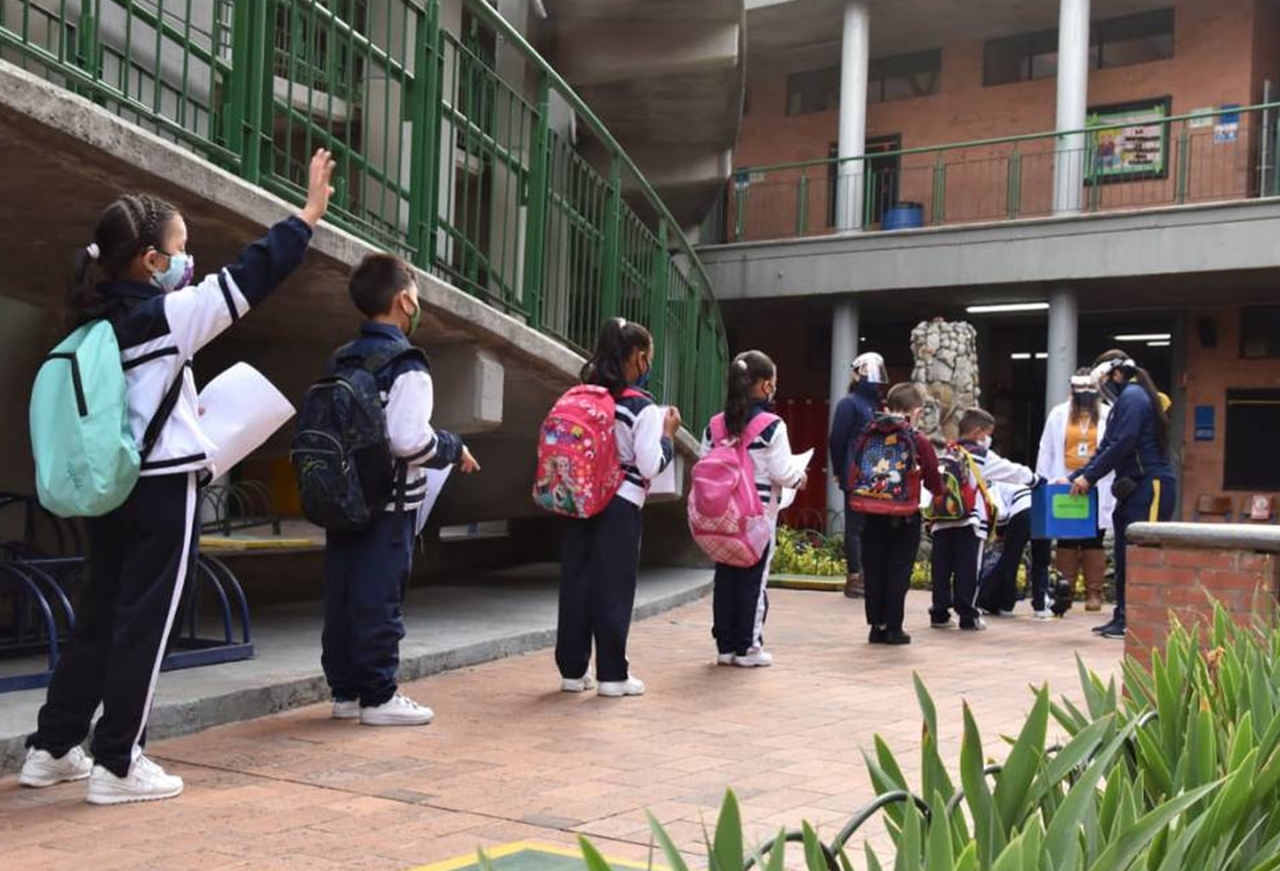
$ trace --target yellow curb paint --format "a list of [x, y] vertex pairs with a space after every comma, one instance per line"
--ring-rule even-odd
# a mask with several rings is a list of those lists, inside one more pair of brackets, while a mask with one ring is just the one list
[[[491, 860], [499, 859], [523, 852], [538, 852], [556, 856], [572, 858], [583, 858], [580, 849], [563, 846], [522, 841], [484, 849], [484, 853]], [[408, 871], [460, 871], [465, 868], [478, 867], [479, 861], [477, 853], [410, 869]], [[614, 868], [638, 869], [636, 871], [671, 871], [666, 866], [613, 858], [605, 856], [606, 861]]]

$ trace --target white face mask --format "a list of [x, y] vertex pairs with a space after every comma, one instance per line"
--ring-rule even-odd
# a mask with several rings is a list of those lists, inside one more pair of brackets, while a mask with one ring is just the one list
[[993, 436], [988, 435], [977, 441], [977, 445], [985, 450], [991, 450], [993, 443]]

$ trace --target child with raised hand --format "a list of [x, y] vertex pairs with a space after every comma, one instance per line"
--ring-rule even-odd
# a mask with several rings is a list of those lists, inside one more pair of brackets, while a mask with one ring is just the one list
[[[197, 562], [197, 493], [215, 448], [201, 430], [196, 388], [190, 365], [193, 355], [265, 299], [302, 263], [314, 229], [328, 208], [334, 164], [328, 151], [318, 150], [310, 163], [307, 202], [298, 215], [274, 224], [264, 238], [246, 247], [239, 260], [192, 284], [194, 260], [188, 253], [188, 228], [178, 207], [150, 194], [122, 195], [101, 213], [92, 242], [77, 254], [70, 305], [79, 323], [106, 318], [114, 329], [125, 373], [130, 427], [140, 445], [148, 429], [157, 432], [141, 468], [141, 478], [123, 505], [106, 515], [86, 519], [89, 547], [87, 580], [77, 604], [75, 629], [53, 675], [19, 780], [32, 788], [88, 778], [88, 802], [114, 804], [171, 798], [182, 793], [184, 783], [143, 754], [147, 721], [164, 652], [185, 583]], [[94, 730], [90, 758], [80, 749], [99, 703], [104, 710]]]
[[[805, 470], [795, 468], [785, 422], [771, 411], [778, 386], [777, 369], [769, 357], [756, 349], [739, 354], [729, 366], [725, 411], [713, 418], [703, 433], [702, 454], [706, 455], [718, 444], [735, 444], [745, 441], [752, 466], [754, 482], [771, 524], [776, 527], [781, 488], [803, 489], [807, 482]], [[767, 613], [767, 572], [773, 549], [771, 542], [756, 564], [744, 568], [716, 562], [713, 599], [713, 633], [717, 646], [717, 664], [744, 667], [767, 667], [773, 663], [773, 656], [763, 648], [763, 627]]]
[[594, 640], [599, 695], [607, 698], [644, 695], [645, 683], [630, 674], [626, 650], [636, 590], [643, 510], [649, 483], [674, 460], [674, 437], [682, 423], [678, 408], [658, 406], [646, 389], [654, 363], [654, 346], [650, 333], [642, 325], [613, 317], [602, 326], [594, 353], [581, 372], [582, 383], [606, 388], [616, 403], [614, 433], [618, 460], [624, 476], [620, 487], [602, 512], [590, 517], [566, 520], [562, 536], [558, 626], [555, 656], [565, 692], [583, 692], [595, 684], [588, 672]]

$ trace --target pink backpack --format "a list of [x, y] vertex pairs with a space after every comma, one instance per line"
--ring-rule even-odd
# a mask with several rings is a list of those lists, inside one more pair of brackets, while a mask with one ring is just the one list
[[769, 426], [779, 419], [776, 415], [762, 413], [753, 418], [739, 437], [731, 443], [722, 413], [713, 417], [710, 423], [712, 450], [693, 467], [687, 511], [690, 530], [695, 541], [706, 554], [716, 562], [738, 567], [751, 567], [760, 561], [772, 539], [772, 529], [754, 480], [754, 467], [748, 453], [748, 446]]
[[[606, 388], [593, 385], [581, 385], [572, 388], [560, 397], [543, 422], [539, 437], [533, 499], [538, 506], [553, 513], [575, 518], [589, 518], [602, 512], [619, 490], [624, 476], [618, 456], [615, 433], [615, 399]], [[622, 396], [643, 396], [638, 391], [627, 389]]]

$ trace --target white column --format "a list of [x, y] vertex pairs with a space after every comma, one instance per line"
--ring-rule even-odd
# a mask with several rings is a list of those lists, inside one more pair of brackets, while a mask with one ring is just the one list
[[[858, 304], [852, 296], [836, 299], [832, 316], [831, 364], [829, 392], [830, 402], [829, 425], [837, 404], [846, 394], [851, 375], [849, 366], [857, 354], [859, 346], [859, 319]], [[829, 474], [827, 482], [828, 534], [843, 533], [843, 525], [835, 523], [837, 516], [842, 516], [845, 509], [843, 493]], [[833, 474], [842, 475], [846, 470], [838, 468], [831, 470]]]
[[[844, 11], [841, 58], [839, 120], [837, 151], [839, 158], [861, 157], [865, 152], [870, 42], [870, 13], [868, 0], [848, 0]], [[862, 228], [865, 179], [865, 161], [850, 160], [840, 164], [836, 190], [836, 221], [838, 230], [854, 231]]]
[[[1087, 112], [1090, 40], [1090, 0], [1060, 0], [1057, 90], [1057, 130], [1081, 130], [1085, 125]], [[1058, 136], [1055, 159], [1055, 214], [1074, 214], [1081, 210], [1084, 177], [1086, 141], [1084, 134]]]
[[1078, 303], [1075, 292], [1070, 287], [1060, 286], [1051, 290], [1048, 330], [1046, 401], [1046, 414], [1056, 406], [1070, 397], [1070, 380], [1078, 365]]

